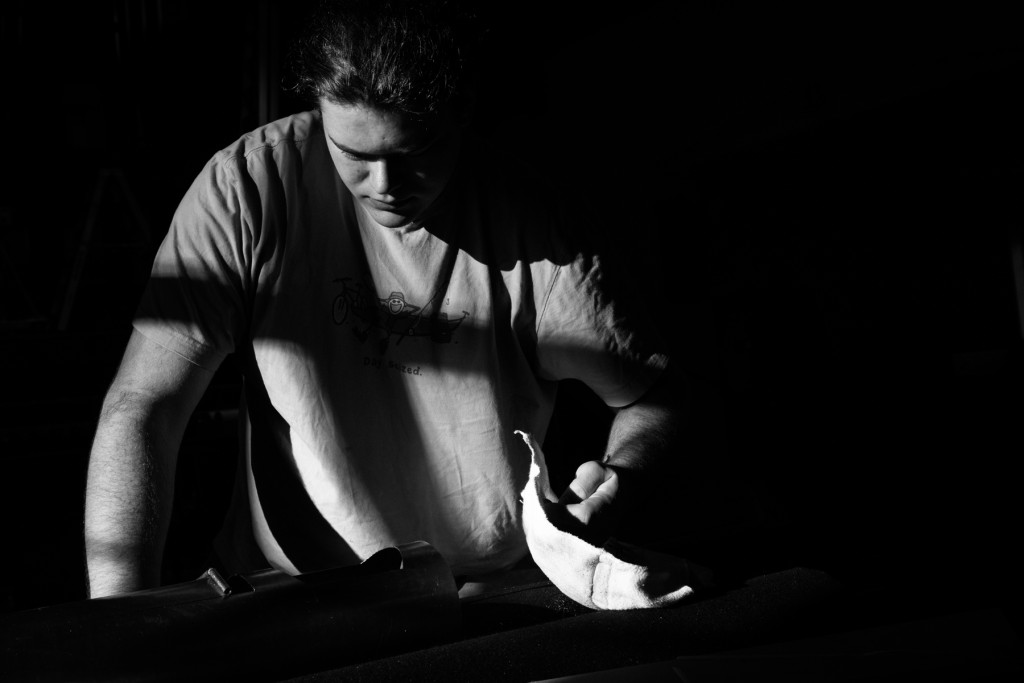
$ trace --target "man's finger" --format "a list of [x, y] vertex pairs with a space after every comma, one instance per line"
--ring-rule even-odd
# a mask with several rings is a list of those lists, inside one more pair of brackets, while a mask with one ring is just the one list
[[559, 504], [575, 504], [587, 499], [605, 482], [612, 472], [595, 461], [590, 461], [582, 464], [576, 471], [576, 477], [559, 499]]
[[618, 485], [617, 476], [613, 470], [608, 470], [608, 477], [592, 493], [579, 503], [566, 505], [566, 510], [574, 517], [585, 525], [590, 525], [605, 513], [608, 505], [614, 500]]

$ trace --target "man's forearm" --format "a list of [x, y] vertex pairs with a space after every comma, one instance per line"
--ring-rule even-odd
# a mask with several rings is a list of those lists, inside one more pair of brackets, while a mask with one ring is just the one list
[[109, 398], [105, 403], [90, 457], [87, 480], [85, 514], [85, 544], [90, 596], [98, 597], [148, 588], [158, 585], [164, 543], [171, 512], [175, 462], [181, 435], [129, 393]]
[[617, 411], [611, 426], [606, 453], [603, 464], [637, 473], [653, 473], [669, 454], [676, 451], [685, 418], [685, 385], [667, 373], [639, 401]]
[[649, 494], [668, 460], [677, 453], [688, 401], [684, 383], [665, 373], [651, 389], [638, 401], [617, 411], [612, 423], [605, 455], [601, 462], [592, 461], [582, 464], [561, 499], [570, 515], [592, 530], [592, 538], [604, 538], [624, 512], [633, 508]]

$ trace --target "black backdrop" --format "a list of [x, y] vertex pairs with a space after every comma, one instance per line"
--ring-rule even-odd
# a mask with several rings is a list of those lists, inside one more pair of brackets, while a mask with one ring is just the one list
[[[1020, 505], [1013, 476], [1018, 451], [1020, 332], [1011, 247], [1020, 230], [1022, 56], [1005, 17], [855, 7], [787, 13], [722, 4], [636, 3], [624, 8], [533, 1], [484, 6], [494, 27], [486, 46], [490, 67], [475, 123], [481, 133], [527, 159], [541, 186], [570, 196], [613, 226], [634, 278], [690, 375], [694, 405], [689, 444], [642, 527], [648, 538], [687, 535], [709, 558], [743, 551], [757, 563], [827, 562], [847, 573], [916, 580], [930, 586], [950, 580], [1018, 600], [1009, 580]], [[11, 610], [82, 597], [81, 502], [85, 462], [99, 403], [117, 363], [153, 252], [181, 195], [209, 155], [267, 117], [293, 112], [302, 105], [275, 87], [283, 52], [310, 1], [212, 2], [82, 2], [59, 11], [25, 3], [5, 4], [2, 13], [5, 161], [0, 192], [2, 413], [0, 417], [0, 522], [6, 542], [0, 609]], [[180, 579], [202, 570], [202, 539], [216, 524], [221, 490], [233, 464], [237, 378], [230, 362], [205, 398], [186, 441], [169, 572]], [[576, 386], [568, 385], [550, 442], [568, 463], [598, 452], [607, 413]]]

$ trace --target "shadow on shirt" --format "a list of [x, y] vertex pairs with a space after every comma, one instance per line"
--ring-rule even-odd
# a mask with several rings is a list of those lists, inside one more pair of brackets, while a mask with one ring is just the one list
[[[232, 363], [238, 366], [245, 386], [241, 417], [251, 430], [248, 444], [252, 473], [260, 498], [260, 506], [274, 537], [288, 558], [301, 573], [357, 563], [360, 558], [322, 515], [305, 489], [295, 462], [286, 421], [272, 405], [250, 345], [234, 351]], [[549, 443], [553, 481], [567, 485], [577, 465], [587, 459], [601, 459], [612, 413], [580, 380], [572, 380], [569, 404], [559, 403], [560, 431]], [[409, 452], [425, 452], [421, 436], [413, 427], [415, 410], [409, 397], [398, 390], [389, 394], [392, 402], [386, 409], [368, 412], [366, 419], [378, 422], [380, 429], [401, 429]], [[522, 329], [515, 336], [524, 374], [536, 369], [536, 360], [530, 357], [535, 348], [536, 338], [524, 338]], [[407, 345], [403, 349], [406, 364], [426, 364], [437, 359], [428, 352], [433, 345]], [[556, 406], [559, 382], [534, 375], [523, 380], [538, 383], [551, 400], [550, 410]], [[498, 418], [506, 423], [499, 426], [511, 439], [513, 430], [522, 426], [514, 423], [514, 411], [506, 408]], [[585, 355], [594, 352], [583, 348], [566, 348], [559, 351], [586, 365]], [[419, 477], [417, 483], [425, 498], [440, 499], [440, 493], [423, 490], [434, 485], [429, 477]], [[467, 319], [459, 330], [462, 335], [483, 334], [473, 319]], [[259, 561], [250, 553], [246, 566], [226, 566], [228, 572], [251, 571]], [[155, 278], [150, 281], [150, 288], [179, 287], [181, 283]], [[458, 374], [472, 371], [469, 366], [453, 363], [440, 370]], [[236, 467], [237, 484], [244, 484], [244, 447], [243, 443], [241, 467]], [[202, 284], [189, 282], [193, 297], [202, 297]], [[526, 467], [516, 484], [518, 491], [525, 485]], [[236, 495], [245, 495], [245, 487], [236, 485]], [[361, 462], [353, 458], [352, 469], [357, 472]], [[420, 358], [415, 357], [418, 348], [428, 355]], [[323, 397], [328, 406], [332, 404], [332, 396]], [[253, 551], [255, 546], [250, 539], [244, 539]], [[573, 421], [578, 424], [567, 429], [566, 424]]]

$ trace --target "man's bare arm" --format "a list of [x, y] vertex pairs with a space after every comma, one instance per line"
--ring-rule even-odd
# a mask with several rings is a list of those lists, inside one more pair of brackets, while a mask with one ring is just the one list
[[612, 423], [603, 464], [639, 471], [654, 471], [666, 455], [677, 447], [684, 419], [686, 387], [684, 381], [669, 369], [665, 371], [653, 386], [636, 402], [618, 410]]
[[185, 428], [191, 415], [212, 377], [212, 372], [200, 368], [133, 331], [120, 367], [104, 401], [88, 467], [85, 508], [85, 544], [90, 598], [133, 591], [158, 585], [164, 543], [170, 518], [177, 454]]
[[665, 461], [678, 448], [686, 411], [686, 384], [669, 368], [640, 400], [618, 410], [612, 422], [605, 457], [600, 461], [590, 461], [582, 464], [560, 501], [567, 504], [570, 513], [585, 524], [592, 524], [611, 509], [613, 500], [619, 506], [628, 506], [632, 498], [642, 495], [643, 483], [656, 477]]

